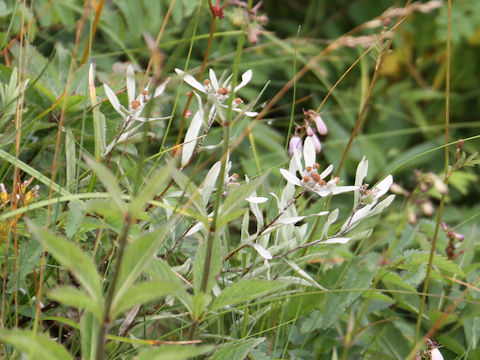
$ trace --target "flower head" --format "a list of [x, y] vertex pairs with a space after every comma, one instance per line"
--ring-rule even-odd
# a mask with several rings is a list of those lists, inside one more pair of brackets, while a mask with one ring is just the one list
[[302, 142], [301, 138], [297, 135], [295, 135], [291, 137], [289, 144], [289, 152], [291, 156], [294, 154], [295, 149], [301, 151], [303, 146], [302, 147]]
[[395, 197], [395, 195], [390, 195], [377, 205], [378, 200], [387, 193], [393, 182], [393, 178], [390, 174], [371, 189], [368, 189], [368, 184], [362, 184], [368, 172], [368, 162], [364, 156], [357, 167], [355, 184], [359, 190], [355, 191], [354, 206], [354, 212], [352, 218], [342, 226], [342, 231], [346, 232], [350, 230], [358, 224], [360, 220], [380, 213], [384, 209], [391, 204]]
[[315, 148], [311, 137], [306, 137], [305, 144], [303, 151], [303, 155], [305, 166], [305, 168], [302, 167], [299, 155], [298, 154], [298, 150], [294, 149], [294, 157], [297, 167], [302, 179], [297, 179], [296, 172], [292, 173], [284, 169], [280, 169], [282, 176], [289, 182], [297, 186], [302, 187], [306, 190], [313, 191], [322, 197], [333, 195], [356, 190], [359, 188], [355, 186], [337, 186], [339, 179], [337, 178], [327, 181], [323, 180], [333, 171], [333, 165], [328, 166], [323, 172], [318, 173], [319, 165], [315, 161]]
[[[225, 100], [229, 98], [232, 91], [232, 87], [230, 83], [233, 74], [228, 77], [222, 84], [220, 84], [213, 70], [210, 68], [209, 75], [209, 79], [204, 80], [203, 84], [198, 81], [192, 76], [179, 69], [175, 69], [176, 73], [181, 76], [183, 76], [183, 80], [194, 89], [208, 95], [208, 97], [214, 101], [214, 107], [219, 105], [227, 109], [227, 105], [223, 104]], [[244, 102], [240, 98], [236, 97], [232, 102], [232, 110], [243, 113], [247, 116], [252, 117], [256, 116], [257, 112], [244, 111], [238, 107]], [[252, 70], [248, 70], [241, 76], [242, 82], [233, 89], [234, 97], [236, 92], [248, 84], [252, 78]]]
[[159, 96], [163, 93], [170, 79], [169, 78], [155, 89], [153, 96], [149, 96], [148, 92], [150, 81], [145, 88], [146, 89], [141, 90], [137, 97], [135, 97], [135, 89], [136, 87], [133, 67], [129, 64], [126, 71], [126, 83], [128, 99], [128, 108], [121, 105], [116, 95], [110, 87], [105, 83], [103, 84], [106, 95], [112, 106], [124, 119], [127, 124], [134, 120], [143, 122], [147, 121], [168, 119], [167, 118], [148, 118], [140, 117], [140, 115], [146, 105], [150, 100]]

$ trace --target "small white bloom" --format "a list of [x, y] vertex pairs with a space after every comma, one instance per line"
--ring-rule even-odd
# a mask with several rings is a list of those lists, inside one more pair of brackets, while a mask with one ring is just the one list
[[134, 120], [143, 122], [148, 121], [168, 119], [170, 117], [156, 118], [148, 118], [140, 117], [140, 115], [148, 101], [161, 95], [164, 91], [170, 79], [169, 78], [155, 89], [153, 96], [148, 95], [148, 90], [150, 85], [150, 81], [144, 90], [140, 91], [139, 95], [135, 99], [135, 89], [136, 87], [133, 67], [129, 64], [126, 71], [126, 83], [128, 99], [128, 108], [121, 105], [114, 91], [105, 83], [103, 84], [106, 95], [112, 106], [124, 119], [127, 124]]
[[311, 138], [307, 137], [304, 144], [303, 155], [305, 166], [303, 170], [297, 150], [294, 151], [294, 157], [302, 179], [297, 179], [296, 172], [292, 173], [284, 169], [280, 169], [282, 176], [289, 182], [297, 186], [303, 187], [307, 190], [315, 192], [322, 197], [353, 191], [359, 188], [356, 186], [337, 186], [338, 178], [334, 178], [328, 182], [324, 180], [333, 170], [333, 165], [328, 166], [324, 171], [318, 174], [319, 165], [315, 161], [315, 148]]
[[[214, 102], [225, 108], [228, 108], [223, 102], [229, 97], [232, 90], [232, 87], [230, 83], [233, 74], [231, 75], [220, 85], [218, 80], [213, 70], [210, 68], [209, 75], [209, 79], [204, 80], [203, 85], [192, 76], [177, 68], [175, 71], [178, 75], [182, 76], [184, 81], [193, 88], [205, 94], [210, 98], [214, 100]], [[250, 82], [252, 78], [252, 70], [248, 70], [241, 76], [242, 82], [233, 89], [234, 94]], [[243, 113], [247, 116], [252, 117], [256, 116], [258, 112], [244, 111], [238, 107], [243, 101], [239, 98], [234, 98], [232, 105], [232, 110]]]
[[386, 177], [371, 190], [365, 190], [367, 185], [361, 186], [362, 183], [367, 174], [368, 168], [368, 161], [363, 157], [357, 168], [355, 185], [356, 184], [359, 190], [355, 192], [355, 206], [356, 210], [352, 217], [342, 226], [342, 231], [350, 230], [357, 225], [361, 219], [375, 215], [379, 213], [388, 206], [389, 206], [395, 197], [394, 195], [390, 195], [376, 206], [375, 206], [380, 198], [387, 193], [393, 183], [393, 178], [391, 174]]

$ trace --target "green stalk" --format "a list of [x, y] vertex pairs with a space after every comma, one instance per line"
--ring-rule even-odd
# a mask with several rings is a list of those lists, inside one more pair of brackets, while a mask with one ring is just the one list
[[118, 243], [118, 251], [117, 260], [113, 271], [111, 283], [110, 284], [105, 302], [104, 312], [102, 322], [99, 331], [99, 339], [96, 358], [98, 360], [103, 360], [108, 329], [111, 321], [110, 316], [110, 312], [113, 299], [123, 257], [132, 220], [130, 214], [126, 213], [124, 221], [125, 221]]
[[[447, 23], [446, 75], [446, 91], [445, 107], [445, 156], [445, 183], [447, 186], [451, 173], [449, 170], [449, 149], [448, 145], [449, 141], [449, 127], [450, 97], [450, 82], [451, 48], [451, 0], [448, 0]], [[417, 319], [413, 344], [415, 350], [419, 345], [417, 343], [420, 331], [424, 308], [429, 285], [432, 265], [437, 243], [438, 233], [440, 226], [445, 203], [446, 194], [443, 193], [439, 206], [434, 235], [432, 241], [426, 275], [424, 284], [419, 312]]]

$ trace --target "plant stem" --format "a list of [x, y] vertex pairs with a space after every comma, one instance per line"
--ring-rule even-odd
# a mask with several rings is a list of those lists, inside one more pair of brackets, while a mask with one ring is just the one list
[[[445, 166], [445, 184], [448, 186], [449, 179], [451, 175], [449, 168], [449, 149], [448, 145], [449, 141], [449, 122], [450, 100], [450, 69], [451, 51], [450, 47], [451, 39], [451, 0], [448, 0], [447, 23], [447, 38], [446, 61], [446, 76], [445, 83], [446, 81], [445, 116]], [[434, 235], [432, 241], [425, 279], [419, 311], [417, 319], [413, 344], [414, 348], [416, 348], [421, 326], [424, 308], [429, 285], [430, 277], [437, 241], [438, 235], [445, 203], [446, 194], [443, 193], [439, 206]]]
[[124, 225], [118, 241], [118, 251], [117, 260], [113, 272], [111, 282], [109, 286], [104, 308], [103, 320], [100, 326], [99, 333], [99, 339], [96, 360], [103, 360], [107, 333], [111, 321], [110, 316], [110, 312], [113, 299], [123, 257], [132, 220], [129, 213], [125, 213]]

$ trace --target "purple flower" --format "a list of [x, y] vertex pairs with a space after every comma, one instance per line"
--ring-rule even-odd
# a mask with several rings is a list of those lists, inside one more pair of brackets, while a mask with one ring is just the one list
[[314, 135], [314, 131], [309, 125], [306, 130], [307, 135], [309, 136], [313, 136]]
[[302, 142], [300, 137], [296, 135], [295, 135], [291, 137], [289, 144], [289, 152], [291, 156], [294, 154], [294, 150], [296, 149], [300, 151], [302, 150]]
[[321, 115], [316, 115], [314, 119], [314, 120], [316, 124], [317, 130], [320, 135], [327, 135], [328, 131], [326, 124], [324, 122], [320, 116]]

